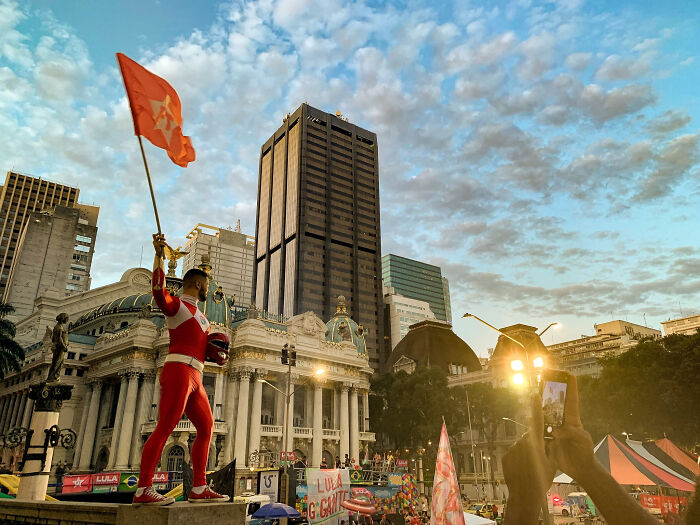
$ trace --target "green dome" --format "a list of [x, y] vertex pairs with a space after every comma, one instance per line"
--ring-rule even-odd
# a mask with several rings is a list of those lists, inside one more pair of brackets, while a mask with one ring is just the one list
[[345, 341], [352, 342], [356, 347], [359, 355], [366, 355], [365, 332], [364, 328], [351, 319], [346, 310], [345, 299], [343, 296], [339, 296], [336, 314], [326, 323], [326, 341], [338, 343]]

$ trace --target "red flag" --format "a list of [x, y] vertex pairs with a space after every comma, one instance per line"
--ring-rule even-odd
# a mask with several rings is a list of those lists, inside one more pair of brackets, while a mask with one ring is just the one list
[[431, 507], [430, 525], [465, 525], [465, 521], [462, 507], [460, 491], [446, 427], [444, 421], [443, 423], [436, 461]]
[[168, 82], [147, 70], [136, 62], [121, 53], [116, 53], [117, 58], [124, 82], [131, 109], [136, 135], [140, 135], [146, 138], [154, 145], [166, 150], [170, 159], [179, 166], [187, 167], [188, 163], [195, 160], [195, 153], [189, 137], [183, 135], [182, 128], [181, 104], [177, 93]]

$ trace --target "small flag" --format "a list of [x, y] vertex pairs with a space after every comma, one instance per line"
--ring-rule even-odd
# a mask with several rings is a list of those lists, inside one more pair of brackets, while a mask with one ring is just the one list
[[431, 507], [430, 525], [465, 525], [460, 491], [446, 427], [444, 420], [437, 453]]
[[154, 145], [166, 150], [170, 159], [176, 164], [183, 167], [187, 167], [188, 163], [195, 160], [195, 153], [189, 137], [183, 135], [182, 128], [181, 104], [177, 93], [167, 81], [152, 73], [136, 62], [121, 53], [116, 53], [117, 58], [124, 82], [131, 109], [136, 136], [140, 135], [146, 138]]

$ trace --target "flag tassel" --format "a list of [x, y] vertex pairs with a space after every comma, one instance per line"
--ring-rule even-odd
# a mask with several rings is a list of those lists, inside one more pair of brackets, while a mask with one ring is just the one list
[[157, 230], [159, 235], [162, 233], [156, 202], [152, 183], [143, 145], [141, 135], [137, 135], [144, 165], [147, 177], [150, 193], [154, 210], [157, 226]]

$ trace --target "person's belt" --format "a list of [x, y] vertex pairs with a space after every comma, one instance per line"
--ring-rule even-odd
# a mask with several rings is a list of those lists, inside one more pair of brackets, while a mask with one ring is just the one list
[[182, 363], [188, 365], [202, 373], [204, 368], [204, 363], [200, 361], [196, 358], [191, 356], [186, 355], [177, 353], [171, 353], [165, 358], [165, 363], [172, 362]]

